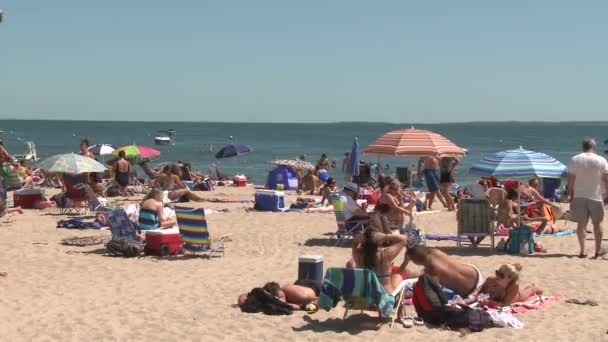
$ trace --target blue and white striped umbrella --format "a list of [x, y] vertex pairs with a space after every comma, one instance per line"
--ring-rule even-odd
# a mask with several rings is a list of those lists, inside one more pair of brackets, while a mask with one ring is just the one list
[[521, 147], [519, 149], [509, 150], [492, 154], [485, 157], [479, 161], [473, 164], [469, 171], [474, 174], [489, 176], [506, 176], [515, 177], [534, 176], [548, 178], [558, 178], [564, 176], [567, 170], [564, 164], [552, 157], [543, 153], [526, 150]]

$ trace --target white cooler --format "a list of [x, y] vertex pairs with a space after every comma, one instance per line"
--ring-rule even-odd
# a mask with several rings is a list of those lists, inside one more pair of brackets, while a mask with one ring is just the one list
[[314, 282], [321, 286], [323, 279], [323, 256], [319, 255], [303, 255], [299, 257], [298, 274], [298, 280], [309, 280]]

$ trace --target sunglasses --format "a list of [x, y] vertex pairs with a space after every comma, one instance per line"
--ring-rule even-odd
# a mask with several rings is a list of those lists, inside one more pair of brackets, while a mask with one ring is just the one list
[[497, 270], [495, 272], [496, 277], [502, 279], [506, 278], [504, 273], [501, 272]]

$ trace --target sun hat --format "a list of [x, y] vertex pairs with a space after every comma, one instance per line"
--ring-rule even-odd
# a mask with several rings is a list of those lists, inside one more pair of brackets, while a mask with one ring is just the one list
[[351, 182], [347, 182], [343, 187], [343, 189], [347, 189], [352, 191], [356, 193], [360, 192], [359, 191], [358, 185], [355, 183]]

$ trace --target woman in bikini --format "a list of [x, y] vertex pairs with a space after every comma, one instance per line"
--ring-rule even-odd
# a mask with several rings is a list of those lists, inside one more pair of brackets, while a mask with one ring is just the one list
[[523, 301], [535, 295], [540, 295], [543, 293], [542, 289], [536, 286], [532, 285], [522, 289], [519, 286], [519, 275], [522, 269], [522, 265], [515, 263], [517, 264], [505, 264], [495, 271], [495, 277], [489, 277], [474, 295], [479, 296], [479, 294], [489, 294], [489, 301], [487, 304], [491, 306], [507, 306], [513, 303]]

